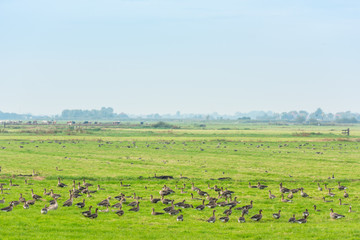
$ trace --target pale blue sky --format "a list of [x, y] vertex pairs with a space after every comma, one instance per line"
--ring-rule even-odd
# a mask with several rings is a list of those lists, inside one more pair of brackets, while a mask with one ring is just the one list
[[304, 109], [313, 112], [318, 106], [329, 112], [348, 110], [360, 112], [360, 1], [329, 0], [305, 1], [279, 0], [226, 0], [222, 1], [204, 0], [83, 0], [76, 1], [0, 0], [0, 111], [39, 114], [58, 114], [64, 109], [90, 109], [111, 106], [116, 112], [137, 113], [174, 113], [178, 110], [184, 113], [225, 113], [246, 112], [252, 110], [271, 110], [279, 112]]

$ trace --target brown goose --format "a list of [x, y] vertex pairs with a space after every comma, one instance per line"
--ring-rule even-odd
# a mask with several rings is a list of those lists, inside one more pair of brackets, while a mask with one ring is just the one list
[[332, 208], [330, 208], [331, 213], [330, 211], [330, 217], [333, 219], [338, 219], [346, 217], [345, 216], [340, 214], [334, 213]]
[[191, 204], [185, 204], [180, 207], [182, 208], [193, 208], [193, 205]]
[[61, 183], [61, 179], [59, 178], [58, 177], [58, 182], [57, 186], [62, 188], [67, 187], [67, 185], [63, 183]]
[[45, 203], [45, 207], [41, 209], [41, 214], [47, 214], [48, 211]]
[[11, 178], [9, 181], [9, 186], [14, 186], [12, 187], [20, 186], [17, 184], [13, 184]]
[[105, 207], [110, 206], [109, 198], [110, 199], [112, 198], [110, 196], [108, 197], [104, 200], [98, 203], [97, 205], [100, 206], [104, 206]]
[[137, 206], [138, 200], [134, 201], [126, 205], [129, 206], [133, 207]]
[[309, 213], [307, 208], [306, 211], [303, 212], [303, 216], [305, 217], [309, 217]]
[[227, 213], [225, 217], [220, 217], [219, 219], [220, 221], [225, 223], [229, 221], [229, 215], [231, 214]]
[[48, 196], [50, 195], [50, 192], [48, 192], [47, 193], [46, 188], [44, 188], [44, 192], [43, 195]]
[[129, 209], [129, 211], [138, 212], [139, 210], [139, 206], [140, 202], [138, 202], [136, 207]]
[[48, 211], [57, 210], [58, 208], [58, 204], [56, 199], [54, 199], [54, 204], [51, 204], [47, 209]]
[[318, 190], [321, 191], [323, 190], [320, 186], [319, 182], [318, 184]]
[[192, 183], [192, 185], [191, 190], [194, 191], [201, 190], [193, 185], [195, 184], [193, 183]]
[[260, 182], [257, 183], [257, 188], [260, 189], [264, 189], [268, 187], [268, 186], [260, 184]]
[[229, 209], [227, 209], [222, 213], [230, 215], [232, 214], [232, 207], [233, 209], [232, 205]]
[[342, 203], [342, 201], [343, 200], [339, 199], [339, 205], [348, 205], [350, 204], [346, 204]]
[[350, 213], [351, 212], [356, 212], [354, 211], [353, 211], [351, 206], [350, 205], [348, 212]]
[[113, 208], [118, 208], [123, 205], [122, 204], [121, 202], [120, 202], [117, 203], [111, 206]]
[[162, 195], [161, 202], [164, 204], [168, 204], [173, 202], [173, 200], [167, 199], [165, 199]]
[[170, 216], [171, 215], [175, 215], [180, 214], [178, 213], [183, 211], [180, 209], [175, 210], [177, 209], [175, 209], [173, 209], [168, 212]]
[[109, 206], [107, 206], [106, 209], [102, 210], [99, 210], [99, 212], [101, 212], [105, 213], [109, 212]]
[[126, 185], [121, 182], [120, 183], [121, 187], [129, 187], [132, 186], [128, 184]]
[[34, 205], [36, 200], [34, 199], [33, 200], [29, 200], [25, 202], [29, 205]]
[[153, 195], [150, 195], [150, 202], [152, 203], [156, 203], [160, 201], [162, 199], [157, 198], [153, 198]]
[[296, 220], [294, 221], [300, 224], [308, 223], [307, 222], [307, 217], [309, 216], [304, 216], [304, 218]]
[[181, 207], [186, 204], [185, 203], [186, 200], [184, 200], [180, 202], [174, 204], [174, 206], [179, 207]]
[[292, 199], [293, 197], [293, 192], [290, 192], [287, 197], [287, 198]]
[[36, 194], [35, 195], [33, 189], [31, 189], [32, 197], [33, 199], [38, 200], [42, 198], [42, 197]]
[[5, 203], [5, 199], [4, 197], [1, 201], [0, 199], [0, 204], [1, 204]]
[[276, 198], [276, 196], [272, 194], [271, 195], [271, 190], [269, 190], [269, 198], [272, 199]]
[[174, 203], [173, 205], [174, 200], [172, 200], [171, 204], [172, 205], [163, 209], [166, 213], [167, 213], [172, 210], [174, 209]]
[[325, 200], [325, 197], [321, 198], [323, 199], [323, 202], [333, 202], [333, 200]]
[[318, 210], [316, 205], [313, 205], [314, 209], [314, 211], [319, 212], [321, 211], [319, 210]]
[[205, 201], [205, 200], [202, 201], [202, 205], [200, 205], [194, 208], [197, 210], [201, 210], [200, 211], [204, 209], [205, 207], [205, 203], [204, 205]]
[[75, 206], [79, 207], [77, 208], [81, 208], [85, 207], [85, 199], [83, 199], [83, 201], [75, 204]]
[[248, 187], [251, 188], [257, 188], [257, 186], [255, 185], [251, 185], [250, 181]]
[[22, 203], [26, 202], [26, 199], [22, 197], [22, 193], [20, 193], [19, 202]]
[[290, 189], [283, 187], [282, 183], [280, 183], [279, 186], [280, 192], [283, 193], [289, 193], [290, 191]]
[[152, 210], [151, 214], [154, 215], [163, 215], [164, 213], [159, 212], [155, 212], [154, 208], [152, 208]]
[[10, 201], [10, 205], [7, 207], [5, 207], [1, 209], [0, 210], [4, 212], [8, 212], [12, 211], [14, 206], [12, 201], [11, 203]]
[[336, 194], [332, 193], [330, 188], [327, 190], [329, 191], [328, 194], [330, 197], [334, 197], [335, 195]]
[[208, 193], [204, 191], [198, 190], [197, 191], [198, 195], [202, 196], [205, 197], [203, 196], [208, 196]]
[[105, 189], [100, 187], [100, 185], [97, 185], [97, 189], [98, 191], [102, 190], [106, 190]]
[[82, 212], [82, 215], [86, 216], [84, 217], [88, 217], [92, 214], [91, 213], [92, 206], [90, 206], [88, 211], [86, 211]]
[[344, 198], [348, 198], [349, 196], [347, 192], [346, 193], [346, 189], [344, 192], [344, 196], [343, 194]]
[[301, 196], [304, 197], [308, 197], [310, 196], [306, 193], [302, 191], [305, 189], [301, 188]]
[[281, 210], [279, 210], [278, 213], [273, 213], [272, 215], [274, 219], [279, 219], [281, 217], [280, 212], [281, 214]]
[[50, 189], [50, 195], [53, 199], [57, 199], [58, 198], [62, 196], [59, 194], [54, 194], [53, 189]]
[[281, 201], [287, 203], [291, 203], [292, 201], [284, 198], [284, 196], [282, 193], [281, 197], [282, 195]]
[[245, 213], [243, 210], [242, 215], [242, 216], [238, 218], [238, 222], [241, 223], [245, 223], [245, 216], [244, 218]]
[[95, 213], [90, 215], [89, 217], [88, 215], [89, 218], [94, 219], [98, 217], [98, 213], [96, 212], [98, 212], [98, 208], [96, 208]]
[[122, 216], [124, 213], [123, 209], [122, 211], [122, 206], [121, 206], [118, 208], [120, 209], [115, 212], [118, 216]]
[[203, 200], [199, 198], [194, 198], [193, 193], [191, 193], [191, 199], [194, 200]]
[[260, 221], [262, 218], [262, 211], [260, 208], [259, 213], [260, 214], [257, 214], [251, 217], [250, 219], [254, 221]]
[[87, 183], [86, 182], [84, 177], [83, 182], [83, 186], [88, 187], [93, 186], [93, 184]]
[[29, 209], [29, 203], [28, 205], [25, 201], [23, 207], [25, 209]]
[[183, 221], [183, 215], [179, 215], [177, 218], [177, 221]]
[[340, 190], [344, 190], [348, 188], [344, 186], [342, 186], [340, 184], [340, 182], [338, 182], [338, 189]]
[[215, 213], [216, 210], [213, 210], [213, 214], [212, 217], [211, 217], [206, 221], [210, 223], [215, 223], [216, 220]]
[[290, 223], [295, 223], [296, 221], [295, 214], [293, 214], [293, 216], [287, 221]]

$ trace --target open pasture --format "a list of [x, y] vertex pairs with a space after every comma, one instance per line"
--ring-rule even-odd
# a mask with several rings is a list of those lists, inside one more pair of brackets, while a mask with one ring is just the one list
[[[242, 238], [257, 239], [342, 239], [360, 239], [358, 224], [360, 220], [359, 178], [360, 166], [360, 127], [351, 125], [351, 137], [346, 137], [340, 134], [344, 126], [286, 126], [215, 124], [203, 129], [188, 125], [172, 130], [114, 127], [86, 127], [80, 131], [68, 131], [67, 127], [45, 126], [9, 127], [0, 134], [0, 183], [5, 183], [0, 199], [5, 198], [5, 203], [0, 203], [0, 208], [8, 207], [10, 202], [19, 200], [20, 192], [26, 200], [32, 199], [31, 189], [43, 198], [25, 210], [21, 203], [10, 212], [0, 212], [0, 239], [118, 239], [122, 238], [141, 239], [238, 239]], [[207, 207], [199, 212], [195, 207], [202, 204], [202, 200], [192, 199], [190, 194], [194, 193], [194, 198], [207, 199], [191, 189], [191, 183], [215, 198], [219, 194], [211, 189], [214, 185], [233, 191], [232, 202], [236, 196], [238, 202], [226, 224], [218, 220], [229, 207], [214, 207], [217, 221], [213, 224], [206, 221], [212, 215], [213, 209]], [[100, 210], [107, 209], [96, 204], [110, 196], [110, 205], [120, 202], [113, 198], [121, 193], [127, 196], [140, 196], [139, 212], [132, 212], [127, 204], [135, 200], [129, 197], [123, 205], [124, 215], [118, 217], [110, 207], [109, 212], [99, 212], [96, 219], [85, 218], [81, 213], [91, 206]], [[150, 194], [159, 199], [159, 192], [165, 184], [176, 192], [164, 197], [177, 203], [183, 200], [195, 208], [174, 208], [183, 210], [176, 217], [166, 214], [155, 216], [150, 214], [153, 207], [156, 212], [163, 212], [163, 208], [170, 206], [159, 202], [155, 204], [150, 202]], [[96, 190], [98, 183], [102, 189], [88, 197], [86, 193], [73, 200], [73, 205], [69, 207], [62, 206], [69, 196], [73, 181], [83, 183], [83, 179], [92, 184], [89, 190]], [[43, 195], [44, 188], [60, 195], [58, 209], [44, 215], [39, 212], [53, 198]], [[295, 193], [291, 203], [282, 203], [279, 183], [288, 189], [302, 188], [310, 197], [301, 197], [300, 192]], [[294, 213], [299, 220], [306, 208], [310, 214], [306, 224], [287, 223]], [[237, 223], [242, 211], [235, 208], [250, 204], [253, 200], [253, 207], [245, 217], [246, 223]], [[345, 215], [343, 219], [334, 220], [329, 217], [331, 207], [337, 213]], [[338, 182], [347, 187], [348, 198], [343, 198], [344, 191], [337, 190]], [[248, 188], [249, 181], [253, 185], [259, 183], [269, 186], [264, 189]], [[261, 208], [263, 216], [258, 223], [249, 218], [258, 213]], [[154, 173], [158, 176], [169, 175], [175, 178], [166, 180], [154, 178]], [[82, 210], [74, 205], [84, 199], [86, 206]], [[329, 196], [324, 184], [333, 189], [334, 197]], [[272, 214], [281, 210], [281, 219], [273, 219]], [[69, 186], [63, 188], [57, 187], [58, 179]], [[175, 220], [181, 213], [184, 217], [183, 223]], [[277, 198], [269, 199], [269, 189]], [[10, 179], [20, 186], [9, 186]], [[339, 205], [339, 197], [343, 203], [349, 205]], [[350, 204], [354, 212], [348, 213]], [[122, 187], [120, 181], [130, 186]], [[321, 211], [314, 211], [313, 204]], [[317, 183], [324, 189], [320, 192]], [[323, 197], [332, 202], [323, 202]], [[216, 202], [226, 201], [224, 197]]]

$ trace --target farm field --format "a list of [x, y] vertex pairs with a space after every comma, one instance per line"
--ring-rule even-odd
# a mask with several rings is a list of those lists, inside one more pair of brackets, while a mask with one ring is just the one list
[[[253, 124], [221, 123], [223, 124], [209, 124], [204, 129], [191, 124], [182, 124], [180, 129], [157, 129], [120, 126], [71, 128], [67, 126], [8, 126], [0, 132], [0, 182], [5, 184], [0, 199], [4, 198], [6, 203], [0, 203], [0, 208], [8, 207], [11, 201], [18, 201], [21, 193], [26, 200], [32, 199], [31, 189], [43, 198], [25, 210], [21, 203], [10, 212], [0, 212], [0, 239], [170, 239], [342, 239], [360, 239], [360, 203], [360, 126], [284, 126]], [[206, 207], [202, 212], [194, 209], [206, 198], [191, 189], [192, 184], [213, 197], [219, 196], [215, 189], [208, 189], [216, 185], [232, 191], [232, 201], [236, 197], [239, 202], [234, 208], [227, 224], [218, 220], [229, 207], [215, 207], [216, 223], [209, 223], [205, 221], [212, 216], [213, 209]], [[121, 193], [132, 197], [134, 193], [140, 198], [139, 212], [132, 212], [127, 204], [136, 200], [128, 197], [123, 205], [124, 214], [120, 217], [113, 212], [114, 208], [109, 208], [109, 212], [99, 212], [96, 219], [85, 218], [81, 213], [91, 206], [104, 210], [98, 203], [110, 196], [110, 205], [120, 202], [113, 198]], [[155, 204], [150, 202], [150, 194], [159, 199], [159, 192], [165, 184], [176, 192], [164, 197], [177, 203], [184, 200], [195, 208], [174, 207], [183, 210], [176, 217], [166, 214], [155, 216], [150, 214], [153, 207], [156, 212], [163, 212], [163, 208], [171, 206], [159, 202]], [[88, 190], [97, 190], [98, 183], [102, 189], [88, 197], [86, 193], [73, 200], [73, 205], [69, 207], [62, 206], [69, 196], [73, 181], [83, 183], [83, 179], [93, 185]], [[44, 189], [61, 195], [58, 209], [44, 215], [39, 212], [53, 198], [43, 195]], [[280, 182], [285, 188], [293, 189], [302, 187], [309, 197], [300, 197], [300, 192], [295, 193], [291, 203], [281, 202]], [[253, 207], [245, 217], [246, 223], [237, 223], [242, 211], [235, 208], [250, 204], [253, 200]], [[287, 223], [294, 213], [299, 220], [306, 208], [310, 214], [305, 224]], [[343, 214], [345, 218], [334, 220], [329, 217], [331, 207], [336, 213]], [[261, 208], [263, 216], [258, 223], [249, 218], [258, 213]], [[264, 189], [248, 188], [249, 182], [254, 186], [258, 182], [269, 187]], [[338, 182], [347, 187], [348, 198], [343, 198], [344, 191], [338, 190]], [[351, 128], [351, 136], [341, 135], [341, 129]], [[84, 200], [86, 205], [83, 209], [78, 209], [75, 204]], [[173, 176], [172, 180], [153, 178], [160, 175]], [[333, 189], [334, 197], [329, 196], [324, 184]], [[281, 219], [273, 219], [272, 214], [281, 210]], [[58, 178], [68, 186], [63, 188], [58, 187]], [[185, 219], [182, 223], [175, 220], [181, 213]], [[269, 199], [269, 190], [275, 195], [275, 199]], [[19, 186], [9, 186], [10, 179]], [[354, 212], [348, 212], [350, 204]], [[323, 191], [317, 190], [319, 183]], [[191, 193], [198, 199], [191, 199]], [[216, 202], [226, 201], [224, 197]], [[340, 197], [344, 205], [339, 205]], [[317, 206], [318, 211], [314, 210], [313, 205]], [[322, 197], [331, 202], [324, 202]]]

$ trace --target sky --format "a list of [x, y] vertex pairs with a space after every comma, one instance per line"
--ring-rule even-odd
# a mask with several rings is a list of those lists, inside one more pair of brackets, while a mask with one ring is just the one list
[[315, 111], [319, 106], [326, 112], [351, 111], [360, 113], [360, 0], [306, 0], [302, 1], [282, 0], [79, 0], [0, 0], [0, 111], [45, 115], [58, 114], [65, 109], [99, 109], [104, 106], [113, 108], [116, 113], [124, 112], [129, 114], [170, 113], [208, 113], [217, 112], [223, 114], [260, 110], [280, 112], [294, 110]]

